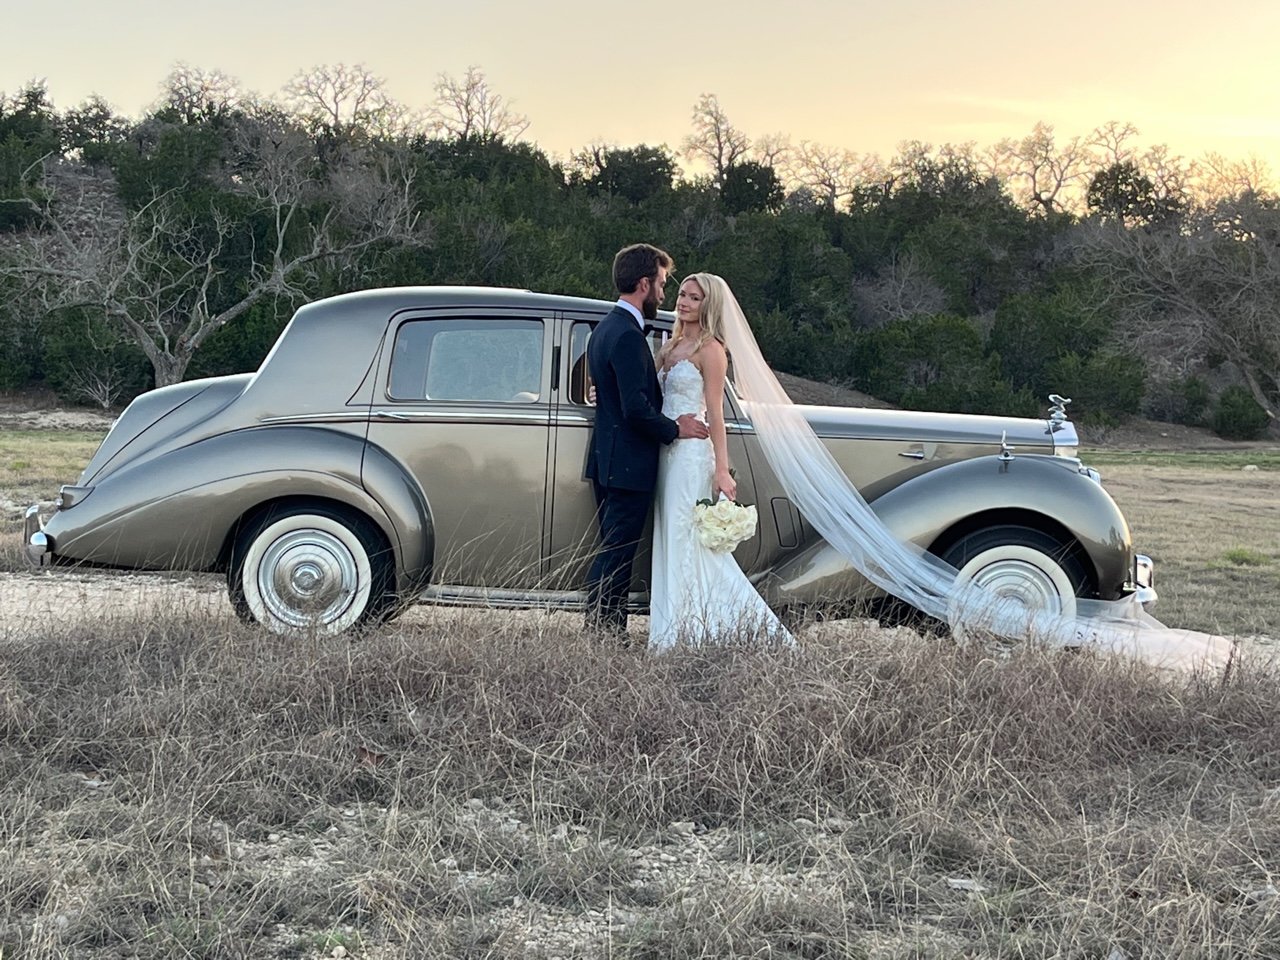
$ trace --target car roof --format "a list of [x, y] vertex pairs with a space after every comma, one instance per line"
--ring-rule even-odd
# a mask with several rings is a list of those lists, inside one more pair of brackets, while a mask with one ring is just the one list
[[[559, 311], [602, 315], [613, 308], [614, 301], [541, 293], [517, 288], [468, 286], [405, 286], [362, 290], [313, 301], [299, 308], [264, 360], [248, 390], [266, 415], [301, 412], [305, 409], [333, 409], [345, 404], [369, 370], [389, 320], [398, 313], [442, 308], [473, 309], [481, 313], [487, 310], [519, 309], [542, 312], [546, 316]], [[671, 323], [673, 315], [665, 311], [658, 316], [661, 324]]]
[[528, 309], [563, 310], [609, 310], [613, 301], [536, 292], [532, 290], [508, 287], [466, 286], [442, 286], [410, 286], [379, 288], [346, 293], [312, 302], [299, 310], [299, 314], [335, 310], [362, 314], [367, 311], [382, 314], [384, 319], [401, 310], [449, 306], [464, 308], [495, 308], [518, 307]]

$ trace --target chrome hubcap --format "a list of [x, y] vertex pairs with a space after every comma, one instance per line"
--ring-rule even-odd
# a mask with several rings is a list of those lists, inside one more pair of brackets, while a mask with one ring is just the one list
[[359, 586], [357, 563], [347, 546], [338, 538], [324, 531], [308, 529], [289, 532], [273, 542], [264, 554], [258, 571], [257, 584], [263, 600], [273, 616], [292, 626], [322, 625], [333, 622], [347, 609]]
[[1056, 584], [1046, 572], [1026, 562], [1015, 560], [999, 560], [975, 572], [972, 579], [974, 584], [998, 596], [1005, 597], [1031, 610], [1058, 612], [1062, 610], [1062, 600]]

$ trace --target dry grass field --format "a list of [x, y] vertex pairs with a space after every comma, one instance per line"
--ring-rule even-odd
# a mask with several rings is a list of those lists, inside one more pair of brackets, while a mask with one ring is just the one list
[[[423, 609], [360, 639], [280, 638], [235, 623], [213, 585], [98, 575], [95, 585], [117, 602], [133, 588], [150, 604], [97, 606], [106, 594], [85, 588], [62, 619], [44, 623], [7, 599], [51, 588], [63, 575], [0, 572], [0, 577], [0, 958], [517, 957], [703, 958], [1280, 957], [1280, 682], [1266, 644], [1251, 644], [1226, 676], [1171, 676], [1122, 659], [1021, 648], [1002, 658], [936, 638], [849, 621], [806, 626], [795, 652], [728, 644], [653, 657], [604, 649], [581, 638], [575, 617]], [[1280, 637], [1280, 456], [1260, 451], [1183, 455], [1104, 451], [1093, 457], [1157, 568], [1161, 617], [1175, 625]], [[21, 505], [75, 478], [97, 436], [6, 430], [0, 437], [0, 498]], [[5, 568], [19, 566], [17, 515], [10, 509], [3, 530]]]

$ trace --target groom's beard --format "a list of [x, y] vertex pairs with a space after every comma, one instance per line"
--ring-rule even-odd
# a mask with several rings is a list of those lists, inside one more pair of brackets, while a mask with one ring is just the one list
[[642, 307], [642, 315], [644, 319], [652, 321], [657, 319], [657, 314], [659, 301], [656, 289], [651, 289], [650, 293], [643, 302]]

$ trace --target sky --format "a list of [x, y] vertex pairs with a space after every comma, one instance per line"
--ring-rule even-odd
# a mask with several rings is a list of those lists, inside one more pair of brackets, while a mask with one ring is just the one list
[[681, 4], [562, 0], [421, 0], [416, 5], [386, 0], [231, 0], [197, 5], [183, 0], [55, 0], [49, 3], [6, 3], [0, 18], [6, 40], [0, 66], [0, 91], [12, 93], [32, 78], [44, 78], [59, 109], [97, 92], [121, 112], [137, 116], [158, 98], [163, 78], [177, 61], [230, 74], [260, 94], [273, 94], [300, 70], [320, 64], [362, 64], [385, 80], [390, 94], [413, 109], [427, 106], [439, 73], [461, 76], [469, 65], [481, 67], [494, 89], [532, 120], [525, 137], [560, 158], [590, 143], [680, 145], [699, 94], [714, 93], [733, 124], [752, 137], [777, 133], [863, 153], [891, 155], [902, 140], [988, 144], [1027, 134], [1038, 120], [1050, 123], [1064, 139], [1113, 120], [1135, 124], [1141, 147], [1164, 143], [1187, 158], [1214, 151], [1236, 159], [1258, 157], [1280, 174], [1280, 2], [1270, 0], [1074, 0], [1070, 4], [1030, 0], [686, 0]]

